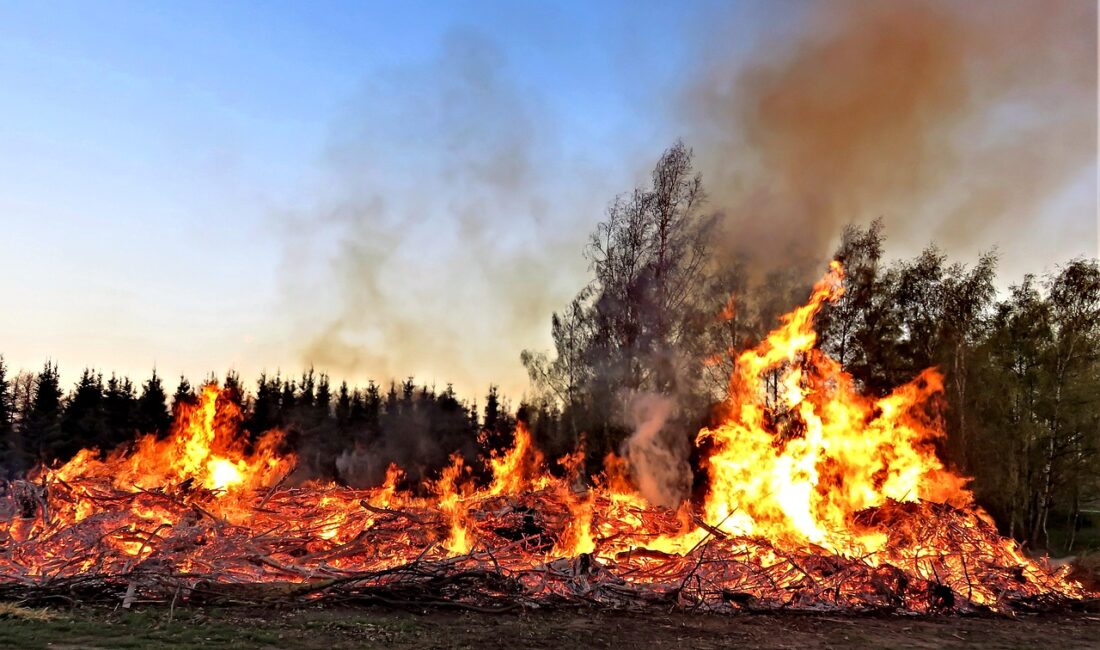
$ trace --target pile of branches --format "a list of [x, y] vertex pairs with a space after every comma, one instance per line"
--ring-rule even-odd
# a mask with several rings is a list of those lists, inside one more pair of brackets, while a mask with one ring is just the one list
[[[633, 506], [625, 513], [610, 506], [606, 496], [594, 496], [596, 553], [554, 559], [551, 551], [571, 518], [566, 496], [557, 490], [476, 499], [466, 514], [474, 544], [468, 553], [450, 558], [442, 546], [450, 524], [440, 512], [424, 504], [391, 508], [371, 504], [372, 492], [339, 488], [278, 488], [248, 498], [244, 519], [215, 515], [208, 506], [217, 495], [187, 485], [161, 490], [119, 491], [100, 479], [40, 485], [20, 481], [0, 485], [0, 600], [16, 600], [38, 605], [61, 602], [234, 604], [371, 603], [413, 607], [436, 606], [498, 612], [522, 608], [579, 605], [635, 610], [655, 607], [714, 612], [794, 610], [805, 611], [1007, 612], [1064, 609], [1081, 603], [1082, 592], [1062, 577], [1024, 559], [1014, 544], [999, 537], [991, 524], [974, 513], [931, 503], [891, 503], [860, 514], [860, 525], [887, 533], [890, 552], [866, 557], [841, 556], [821, 548], [726, 535], [713, 527], [689, 553], [673, 554], [646, 549], [646, 540], [680, 527], [674, 512]], [[77, 504], [92, 510], [75, 523], [64, 523]]]

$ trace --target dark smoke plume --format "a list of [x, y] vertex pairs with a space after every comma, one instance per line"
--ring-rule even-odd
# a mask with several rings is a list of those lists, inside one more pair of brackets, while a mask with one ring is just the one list
[[[905, 0], [878, 2], [841, 0], [800, 5], [772, 3], [771, 7], [806, 10], [796, 31], [754, 47], [749, 61], [722, 56], [726, 43], [711, 43], [704, 75], [690, 83], [684, 106], [686, 140], [694, 143], [714, 206], [725, 212], [725, 247], [762, 265], [817, 267], [829, 252], [844, 225], [884, 216], [893, 254], [905, 254], [934, 240], [951, 253], [968, 256], [998, 244], [1009, 272], [1018, 262], [1063, 259], [1068, 248], [1086, 246], [1071, 254], [1092, 253], [1096, 240], [1095, 204], [1097, 7], [1095, 2], [952, 2]], [[1093, 187], [1088, 204], [1057, 218], [1063, 233], [1038, 219], [1043, 207], [1074, 181]]]

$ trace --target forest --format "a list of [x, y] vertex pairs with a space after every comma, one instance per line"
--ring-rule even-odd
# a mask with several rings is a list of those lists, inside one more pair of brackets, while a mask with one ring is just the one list
[[[195, 400], [199, 386], [218, 382], [241, 408], [243, 429], [253, 440], [271, 428], [286, 431], [285, 445], [299, 456], [296, 480], [320, 478], [359, 487], [380, 484], [390, 462], [404, 467], [410, 486], [434, 477], [454, 452], [470, 461], [508, 444], [517, 420], [526, 424], [540, 448], [553, 460], [583, 447], [589, 474], [598, 473], [610, 452], [628, 458], [654, 454], [654, 449], [630, 447], [631, 433], [660, 409], [659, 460], [690, 466], [698, 489], [701, 449], [692, 444], [698, 430], [721, 417], [736, 353], [754, 344], [776, 324], [779, 316], [805, 299], [816, 274], [829, 259], [774, 260], [766, 266], [722, 247], [724, 217], [709, 210], [702, 177], [693, 170], [691, 149], [677, 142], [659, 158], [646, 185], [613, 199], [585, 248], [591, 279], [550, 321], [553, 350], [526, 350], [519, 356], [531, 379], [529, 391], [515, 405], [494, 386], [476, 400], [407, 379], [352, 386], [313, 368], [295, 375], [267, 374], [248, 382], [233, 370], [192, 383], [186, 376], [167, 381], [154, 370], [144, 382], [86, 367], [73, 386], [63, 386], [58, 365], [49, 361], [36, 371], [12, 369], [0, 358], [0, 450], [3, 473], [17, 477], [36, 465], [62, 462], [84, 447], [108, 450], [127, 445], [142, 433], [168, 434], [175, 408]], [[946, 377], [940, 415], [947, 433], [937, 452], [952, 469], [971, 478], [976, 497], [1005, 533], [1036, 547], [1069, 552], [1089, 541], [1076, 537], [1100, 516], [1100, 267], [1095, 259], [1064, 260], [1043, 276], [999, 279], [995, 250], [973, 260], [953, 261], [932, 242], [913, 259], [887, 258], [884, 222], [845, 227], [831, 256], [845, 267], [843, 298], [827, 307], [818, 318], [819, 346], [840, 363], [866, 394], [883, 395], [932, 366]], [[777, 398], [779, 387], [769, 383], [769, 399]]]

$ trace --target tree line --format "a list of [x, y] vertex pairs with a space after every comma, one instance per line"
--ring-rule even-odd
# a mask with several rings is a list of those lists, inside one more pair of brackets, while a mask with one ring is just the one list
[[419, 483], [445, 464], [452, 453], [461, 453], [470, 464], [488, 448], [498, 449], [510, 444], [516, 421], [509, 402], [491, 385], [482, 406], [459, 398], [450, 385], [441, 391], [406, 380], [390, 383], [387, 389], [372, 381], [363, 389], [344, 382], [334, 387], [326, 374], [310, 370], [297, 377], [262, 374], [250, 391], [236, 371], [229, 371], [223, 379], [209, 374], [198, 387], [183, 376], [170, 396], [156, 370], [139, 388], [128, 377], [85, 369], [71, 390], [63, 390], [57, 365], [48, 361], [39, 372], [20, 372], [14, 375], [0, 356], [0, 472], [17, 477], [35, 466], [63, 463], [85, 447], [108, 451], [133, 442], [140, 435], [168, 436], [176, 410], [183, 404], [196, 403], [201, 385], [218, 384], [222, 398], [233, 401], [243, 414], [242, 433], [250, 443], [274, 428], [284, 432], [284, 450], [299, 455], [298, 478], [319, 478], [364, 485], [378, 483], [391, 461], [405, 468], [410, 486]]

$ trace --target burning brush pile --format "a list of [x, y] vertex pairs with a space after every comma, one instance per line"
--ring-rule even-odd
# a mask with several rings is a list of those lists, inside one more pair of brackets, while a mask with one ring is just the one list
[[487, 611], [561, 604], [586, 604], [619, 608], [671, 607], [720, 612], [755, 610], [1011, 611], [1061, 607], [1087, 595], [1063, 574], [1027, 558], [1013, 541], [1000, 537], [986, 514], [972, 502], [963, 479], [946, 470], [933, 451], [941, 431], [934, 406], [942, 378], [932, 369], [880, 400], [863, 397], [837, 363], [815, 348], [814, 315], [841, 292], [841, 269], [835, 264], [805, 305], [790, 313], [760, 345], [739, 355], [722, 425], [699, 432], [697, 441], [706, 452], [707, 495], [673, 509], [652, 506], [633, 488], [629, 462], [610, 457], [606, 476], [580, 476], [581, 454], [574, 454], [552, 475], [525, 429], [517, 428], [513, 448], [488, 458], [492, 481], [479, 487], [458, 456], [421, 494], [400, 490], [402, 471], [392, 466], [382, 487], [360, 490], [330, 484], [283, 485], [296, 460], [280, 453], [277, 432], [247, 446], [236, 429], [240, 413], [213, 385], [205, 388], [197, 405], [182, 410], [169, 439], [142, 438], [132, 449], [106, 456], [86, 449], [61, 468], [39, 470], [30, 480], [8, 483], [0, 494], [0, 599], [148, 602], [371, 602], [418, 605], [453, 605]]

